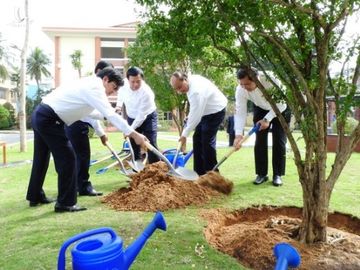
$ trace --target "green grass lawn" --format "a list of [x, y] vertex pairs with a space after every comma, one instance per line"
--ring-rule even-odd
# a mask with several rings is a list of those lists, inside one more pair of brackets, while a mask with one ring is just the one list
[[[84, 212], [58, 214], [53, 211], [53, 204], [30, 208], [25, 198], [31, 167], [30, 163], [11, 167], [0, 168], [0, 269], [56, 269], [58, 252], [63, 242], [70, 237], [87, 230], [106, 226], [111, 227], [122, 237], [125, 247], [134, 241], [152, 219], [154, 213], [114, 211], [100, 202], [100, 198], [78, 197], [78, 204], [89, 208]], [[283, 186], [278, 188], [272, 186], [271, 181], [259, 186], [253, 185], [254, 169], [253, 148], [242, 148], [219, 167], [222, 175], [234, 182], [234, 192], [229, 196], [215, 200], [201, 208], [197, 207], [167, 211], [163, 213], [168, 226], [167, 232], [156, 230], [132, 265], [132, 269], [243, 269], [236, 260], [215, 250], [206, 243], [202, 232], [207, 223], [198, 215], [203, 208], [218, 208], [237, 209], [259, 204], [302, 206], [302, 196], [301, 187], [298, 181], [297, 171], [292, 160], [292, 152], [288, 153], [287, 170]], [[340, 177], [334, 189], [330, 205], [330, 211], [338, 211], [355, 215], [360, 217], [360, 191], [359, 174], [360, 154], [353, 154]], [[102, 175], [96, 175], [96, 171], [113, 161], [109, 161], [91, 167], [91, 180], [96, 189], [107, 193], [126, 185], [126, 178], [113, 169]], [[19, 153], [19, 145], [8, 146], [8, 162], [12, 162], [32, 159], [32, 142], [28, 142], [28, 153]], [[44, 186], [47, 196], [57, 197], [57, 177], [51, 161]], [[108, 150], [102, 146], [99, 139], [93, 138], [91, 142], [92, 146], [92, 157], [97, 158], [108, 154]], [[121, 150], [123, 139], [121, 133], [112, 133], [109, 140], [117, 149]], [[161, 139], [158, 141], [161, 149], [176, 148], [177, 141]], [[194, 251], [197, 245], [204, 245], [204, 252], [201, 257]], [[223, 148], [218, 150], [219, 160], [229, 149]], [[225, 132], [221, 132], [219, 139], [223, 141], [227, 140]], [[67, 254], [68, 270], [71, 261], [69, 252]], [[333, 157], [331, 153], [329, 159], [329, 168]], [[191, 169], [191, 161], [187, 165]], [[176, 135], [174, 132], [167, 135]]]

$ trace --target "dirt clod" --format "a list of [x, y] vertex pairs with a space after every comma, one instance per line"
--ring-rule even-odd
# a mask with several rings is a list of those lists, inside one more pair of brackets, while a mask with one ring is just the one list
[[158, 162], [147, 166], [140, 172], [131, 177], [130, 187], [126, 188], [121, 188], [116, 191], [111, 193], [103, 198], [102, 202], [109, 204], [113, 208], [118, 210], [133, 211], [163, 211], [169, 209], [183, 208], [189, 205], [202, 205], [206, 203], [214, 197], [218, 197], [222, 194], [229, 194], [233, 188], [233, 183], [215, 172], [211, 172], [201, 177], [195, 181], [191, 181], [183, 180], [167, 174], [168, 168], [164, 162]]

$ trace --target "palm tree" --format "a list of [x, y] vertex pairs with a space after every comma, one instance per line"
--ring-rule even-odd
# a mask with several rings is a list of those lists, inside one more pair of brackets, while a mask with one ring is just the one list
[[[0, 43], [0, 80], [4, 80], [7, 79], [8, 76], [8, 72], [6, 66], [2, 64], [2, 62], [5, 52], [4, 54], [4, 49], [1, 45]], [[1, 32], [0, 34], [0, 42], [1, 40]]]
[[52, 74], [48, 71], [47, 67], [51, 62], [47, 55], [45, 55], [43, 51], [40, 48], [36, 47], [30, 55], [27, 60], [27, 74], [29, 74], [31, 79], [35, 79], [38, 88], [38, 92], [40, 92], [40, 83], [43, 75], [46, 77], [48, 77]]
[[73, 54], [70, 55], [71, 60], [72, 60], [71, 62], [75, 70], [76, 69], [78, 72], [79, 78], [81, 78], [81, 70], [82, 66], [83, 66], [81, 62], [81, 58], [83, 55], [81, 50], [75, 50]]

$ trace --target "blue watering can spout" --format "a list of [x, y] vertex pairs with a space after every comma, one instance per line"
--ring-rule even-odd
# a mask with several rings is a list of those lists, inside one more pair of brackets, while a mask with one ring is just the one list
[[301, 262], [301, 257], [298, 251], [291, 245], [287, 243], [279, 243], [277, 244], [276, 244], [273, 251], [276, 258], [277, 259], [276, 264], [274, 270], [286, 270], [289, 268], [287, 267], [295, 268], [299, 266]]
[[153, 220], [146, 228], [140, 236], [125, 250], [124, 255], [124, 262], [127, 267], [129, 267], [143, 247], [146, 242], [148, 238], [150, 238], [153, 233], [156, 229], [160, 229], [164, 231], [166, 231], [166, 225], [165, 220], [161, 212], [157, 212]]
[[191, 156], [192, 156], [193, 152], [193, 150], [189, 151], [184, 157], [184, 164], [186, 164], [186, 163]]
[[76, 242], [79, 241], [71, 251], [72, 257], [72, 262], [73, 270], [96, 270], [101, 269], [126, 270], [130, 267], [136, 257], [143, 247], [147, 240], [153, 233], [157, 229], [166, 230], [166, 224], [163, 216], [161, 212], [157, 212], [153, 220], [136, 240], [128, 247], [126, 251], [122, 250], [123, 243], [122, 239], [116, 235], [116, 234], [111, 228], [105, 227], [87, 231], [72, 237], [65, 241], [59, 252], [58, 261], [58, 270], [65, 270], [65, 266], [66, 260], [65, 256], [67, 247]]

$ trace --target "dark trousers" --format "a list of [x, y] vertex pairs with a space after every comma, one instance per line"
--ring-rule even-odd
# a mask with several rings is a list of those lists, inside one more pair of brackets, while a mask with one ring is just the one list
[[[149, 139], [151, 145], [153, 145], [157, 150], [157, 124], [158, 120], [157, 117], [157, 113], [155, 110], [154, 112], [148, 115], [142, 125], [137, 128], [136, 129], [137, 132], [144, 135], [147, 139]], [[136, 161], [137, 160], [141, 159], [141, 151], [140, 146], [137, 145], [133, 139], [131, 139], [131, 145], [134, 151], [134, 156]], [[148, 151], [148, 160], [150, 164], [153, 163], [158, 162], [160, 159], [154, 154], [150, 151]], [[127, 120], [128, 124], [131, 125], [135, 119], [128, 117]]]
[[235, 138], [235, 132], [232, 132], [228, 134], [229, 136], [229, 146], [233, 146]]
[[81, 121], [77, 121], [69, 126], [65, 126], [65, 132], [67, 137], [70, 141], [72, 145], [76, 155], [77, 180], [77, 187], [78, 191], [85, 190], [87, 186], [91, 184], [89, 180], [90, 175], [89, 174], [89, 167], [91, 154], [89, 136], [88, 138], [89, 130], [89, 124], [85, 122]]
[[32, 125], [34, 132], [34, 151], [32, 168], [26, 199], [30, 201], [38, 201], [44, 193], [42, 189], [49, 163], [50, 153], [52, 154], [54, 161], [56, 171], [58, 175], [58, 195], [57, 199], [58, 203], [68, 206], [74, 205], [77, 201], [76, 184], [75, 154], [71, 144], [65, 134], [64, 127], [64, 123], [50, 107], [44, 104], [41, 104], [37, 106], [32, 115]]
[[[268, 133], [271, 126], [272, 133], [272, 158], [273, 176], [276, 175], [281, 176], [285, 174], [286, 158], [286, 142], [287, 140], [286, 135], [277, 117], [275, 117], [270, 123], [270, 125], [268, 129], [260, 131], [256, 133], [255, 148], [254, 147], [255, 162], [256, 174], [259, 175], [264, 176], [268, 174]], [[254, 115], [253, 120], [254, 124], [258, 121], [264, 118], [269, 111], [261, 109], [261, 108], [254, 105]], [[287, 108], [282, 114], [286, 120], [289, 125], [291, 115], [290, 110]]]
[[194, 167], [194, 171], [198, 173], [199, 175], [203, 175], [207, 172], [212, 170], [217, 163], [216, 150], [216, 136], [219, 128], [224, 119], [225, 115], [225, 109], [224, 109], [216, 113], [208, 115], [202, 117], [200, 122], [195, 129], [193, 136], [193, 147]]

